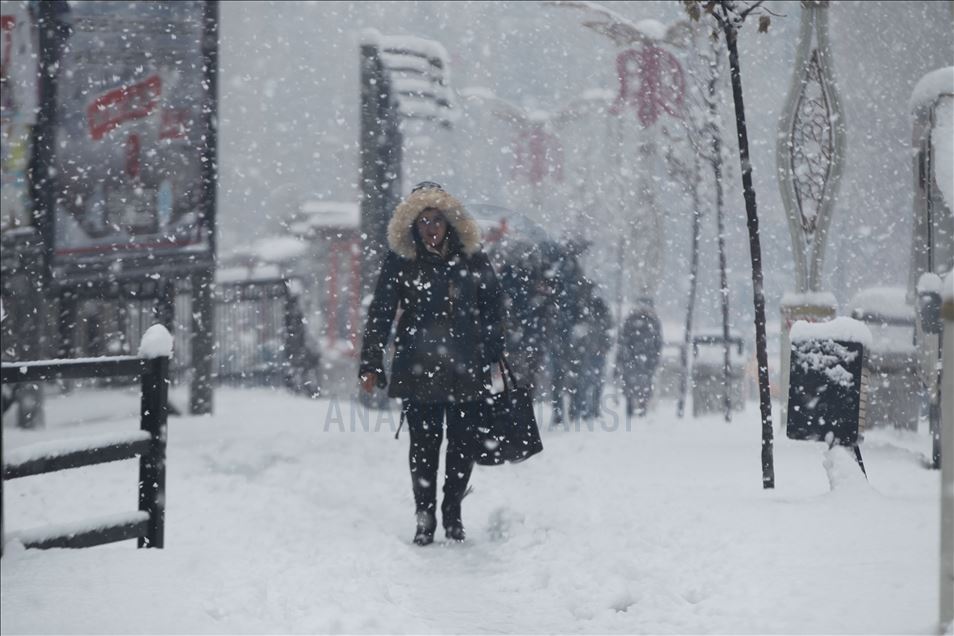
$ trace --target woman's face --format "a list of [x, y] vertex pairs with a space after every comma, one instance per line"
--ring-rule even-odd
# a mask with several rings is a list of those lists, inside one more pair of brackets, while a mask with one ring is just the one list
[[440, 211], [432, 208], [428, 208], [421, 212], [418, 216], [415, 222], [419, 234], [424, 243], [433, 248], [438, 248], [443, 242], [446, 236], [447, 230], [446, 220]]

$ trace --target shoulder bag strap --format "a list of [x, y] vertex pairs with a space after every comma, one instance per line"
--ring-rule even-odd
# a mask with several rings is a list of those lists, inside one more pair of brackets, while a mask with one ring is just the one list
[[[498, 362], [504, 382], [505, 390], [509, 392], [511, 388], [517, 386], [517, 381], [508, 362], [507, 362], [505, 357], [502, 356]], [[507, 383], [509, 378], [509, 384]]]

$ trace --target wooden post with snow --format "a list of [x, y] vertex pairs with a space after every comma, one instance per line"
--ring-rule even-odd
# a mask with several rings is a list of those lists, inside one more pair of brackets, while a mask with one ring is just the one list
[[149, 520], [146, 535], [138, 537], [138, 547], [148, 547], [163, 548], [164, 538], [165, 464], [168, 405], [168, 377], [169, 361], [172, 351], [172, 336], [166, 331], [154, 325], [144, 334], [139, 353], [142, 359], [140, 429], [149, 434], [149, 451], [140, 456], [139, 484], [139, 510], [148, 514]]

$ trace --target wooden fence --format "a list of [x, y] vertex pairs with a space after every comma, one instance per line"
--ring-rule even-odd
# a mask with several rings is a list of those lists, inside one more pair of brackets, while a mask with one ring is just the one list
[[3, 496], [2, 485], [3, 481], [68, 469], [139, 457], [139, 511], [92, 519], [66, 526], [43, 528], [18, 535], [26, 548], [80, 548], [137, 538], [139, 547], [163, 548], [164, 538], [166, 428], [167, 421], [169, 357], [147, 358], [120, 356], [56, 361], [2, 363], [2, 383], [36, 383], [56, 380], [139, 376], [141, 386], [140, 431], [61, 443], [44, 443], [17, 449], [11, 453], [3, 454], [2, 434], [0, 434], [0, 453], [3, 457], [3, 469], [0, 484], [0, 538], [3, 530]]

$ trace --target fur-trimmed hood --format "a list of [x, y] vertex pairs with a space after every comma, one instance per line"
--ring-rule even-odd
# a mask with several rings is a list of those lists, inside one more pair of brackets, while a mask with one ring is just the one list
[[436, 188], [426, 188], [411, 193], [396, 209], [388, 225], [387, 239], [390, 249], [400, 256], [408, 260], [415, 260], [417, 256], [417, 247], [411, 230], [418, 215], [427, 208], [434, 208], [440, 210], [449, 224], [454, 230], [461, 244], [462, 250], [467, 257], [472, 256], [480, 249], [481, 231], [475, 220], [467, 213], [461, 203], [454, 197], [443, 190]]

